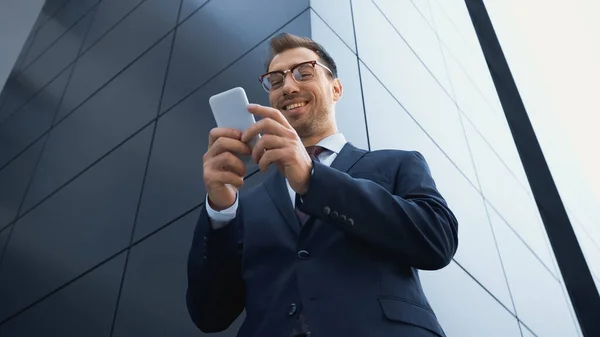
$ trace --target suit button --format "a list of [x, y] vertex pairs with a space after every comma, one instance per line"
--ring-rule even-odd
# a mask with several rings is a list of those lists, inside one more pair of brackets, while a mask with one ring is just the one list
[[293, 304], [290, 304], [290, 307], [288, 313], [289, 316], [292, 316], [296, 313], [297, 309], [297, 305], [295, 303], [291, 303]]
[[307, 260], [310, 256], [309, 252], [305, 250], [299, 250], [297, 254], [298, 258], [302, 259], [303, 260]]
[[342, 222], [346, 222], [346, 216], [343, 214], [339, 216], [339, 217]]
[[354, 220], [352, 218], [348, 218], [347, 223], [348, 225], [352, 227], [353, 225], [354, 227]]
[[323, 208], [323, 212], [325, 215], [329, 215], [331, 211], [330, 207], [326, 206]]
[[339, 214], [338, 213], [337, 211], [333, 211], [332, 213], [331, 211], [330, 217], [335, 220], [336, 219], [337, 219]]

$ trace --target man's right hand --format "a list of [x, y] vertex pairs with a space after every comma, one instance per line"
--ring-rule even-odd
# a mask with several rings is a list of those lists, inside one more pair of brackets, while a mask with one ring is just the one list
[[251, 150], [249, 146], [241, 141], [242, 132], [234, 129], [224, 128], [213, 128], [209, 133], [208, 149], [203, 158], [203, 177], [210, 205], [215, 211], [220, 211], [233, 205], [236, 199], [237, 191], [243, 184], [243, 179], [246, 172], [246, 168], [244, 162], [237, 156], [251, 154]]

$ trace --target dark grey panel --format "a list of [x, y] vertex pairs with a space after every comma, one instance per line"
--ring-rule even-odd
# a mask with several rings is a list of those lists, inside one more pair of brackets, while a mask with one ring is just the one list
[[42, 9], [42, 12], [48, 19], [55, 15], [67, 5], [71, 2], [75, 2], [77, 0], [46, 0]]
[[26, 191], [27, 186], [32, 176], [35, 164], [39, 157], [44, 142], [44, 138], [42, 138], [9, 165], [0, 171], [0, 230], [14, 220], [17, 214], [19, 206]]
[[27, 99], [36, 93], [60, 73], [76, 59], [82, 42], [91, 19], [93, 15], [89, 14], [64, 35], [45, 53], [23, 72], [22, 77], [19, 81], [23, 82], [25, 87], [21, 96], [25, 99]]
[[17, 112], [0, 124], [0, 167], [2, 167], [11, 160], [44, 133], [50, 129], [63, 92], [67, 83], [69, 71], [67, 70], [58, 77]]
[[168, 38], [163, 40], [135, 63], [52, 130], [48, 142], [24, 205], [24, 210], [28, 209], [135, 132], [156, 117], [171, 42]]
[[32, 303], [126, 247], [129, 243], [130, 236], [140, 192], [153, 126], [151, 125], [38, 207], [20, 219], [16, 224], [0, 267], [0, 297], [2, 301], [0, 308], [0, 320]]
[[112, 321], [122, 274], [125, 262], [125, 254], [121, 254], [41, 302], [35, 306], [9, 321], [0, 327], [0, 333], [2, 337], [47, 336], [74, 337], [108, 337]]
[[59, 112], [58, 118], [61, 118], [80, 104], [93, 93], [147, 50], [174, 27], [179, 6], [177, 1], [169, 0], [147, 0], [84, 54], [79, 59], [65, 97], [65, 101]]
[[103, 0], [98, 6], [93, 23], [92, 24], [83, 46], [84, 51], [87, 49], [112, 27], [118, 23], [126, 15], [127, 15], [145, 0]]
[[180, 22], [184, 20], [188, 17], [196, 10], [201, 6], [207, 2], [207, 0], [183, 0], [180, 17]]
[[[162, 109], [163, 111], [175, 104], [186, 95], [198, 87], [285, 24], [308, 7], [308, 0], [284, 1], [262, 0], [249, 1], [227, 0], [210, 1], [178, 28]], [[270, 9], [266, 13], [265, 8]]]
[[[35, 38], [37, 35], [37, 28], [36, 28], [39, 24], [39, 16], [38, 19], [34, 25], [27, 38], [22, 48], [13, 68], [10, 75], [16, 75], [20, 74], [20, 71], [23, 67], [25, 65], [24, 62], [30, 50]], [[2, 99], [0, 97], [0, 104], [2, 103]], [[40, 16], [42, 15], [40, 12]]]
[[37, 34], [23, 65], [26, 67], [33, 61], [43, 53], [63, 34], [78, 22], [99, 0], [74, 0], [76, 1], [71, 1], [54, 16], [43, 25]]
[[0, 229], [0, 259], [1, 261], [4, 250], [5, 245], [7, 242], [10, 231], [10, 227], [8, 227], [4, 229]]
[[[240, 86], [244, 88], [251, 102], [268, 105], [268, 97], [256, 78], [263, 70], [264, 59], [268, 46], [268, 40], [260, 45], [216, 77], [210, 82], [160, 118], [154, 143], [142, 200], [135, 237], [139, 239], [187, 210], [202, 202], [205, 193], [202, 178], [202, 155], [206, 151], [209, 131], [215, 124], [208, 102], [210, 96], [233, 87]], [[308, 11], [282, 29], [286, 31], [308, 36], [310, 27]]]
[[23, 105], [28, 97], [32, 94], [27, 82], [16, 73], [12, 73], [10, 77], [7, 80], [3, 90], [3, 94], [5, 97], [0, 108], [0, 123], [2, 123], [15, 112], [16, 109]]
[[[186, 272], [187, 257], [199, 211], [197, 209], [151, 237], [132, 248], [130, 255], [115, 325], [113, 337], [143, 336], [148, 337], [179, 336], [206, 336], [195, 327], [187, 311], [185, 301], [185, 295], [187, 283]], [[225, 332], [210, 336], [233, 337], [239, 328], [243, 318], [242, 314], [239, 319]]]

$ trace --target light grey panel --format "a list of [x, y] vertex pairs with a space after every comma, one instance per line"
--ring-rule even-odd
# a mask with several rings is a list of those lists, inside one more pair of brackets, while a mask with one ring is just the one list
[[442, 270], [431, 272], [421, 272], [421, 281], [426, 294], [448, 337], [521, 337], [517, 319], [480, 286], [462, 269], [454, 262], [453, 262]]
[[107, 337], [110, 331], [125, 261], [125, 254], [121, 254], [100, 266], [96, 269], [45, 299], [15, 318], [0, 326], [0, 333], [1, 337], [49, 336], [72, 337]]
[[439, 191], [444, 197], [455, 214], [459, 223], [459, 247], [455, 258], [464, 267], [485, 287], [507, 307], [513, 310], [508, 289], [489, 222], [481, 195], [415, 123], [402, 108], [376, 80], [369, 71], [363, 68], [362, 75], [368, 123], [372, 149], [391, 148], [418, 150], [423, 154], [429, 165]]
[[24, 210], [28, 209], [122, 142], [157, 116], [158, 108], [171, 39], [164, 39], [112, 82], [87, 101], [52, 130], [24, 205]]
[[547, 267], [554, 270], [551, 253], [547, 244], [547, 237], [536, 205], [533, 197], [525, 192], [508, 170], [500, 161], [498, 157], [484, 141], [469, 122], [464, 123], [467, 135], [484, 196], [498, 211], [501, 215], [519, 234], [544, 262]]
[[140, 193], [153, 127], [151, 125], [26, 215], [16, 223], [0, 267], [0, 297], [2, 301], [0, 308], [0, 321], [44, 296], [123, 249], [129, 244], [133, 224]]
[[600, 250], [594, 243], [585, 231], [579, 222], [571, 220], [571, 223], [578, 240], [580, 246], [584, 254], [588, 267], [594, 275], [600, 275]]
[[528, 329], [524, 324], [520, 323], [519, 322], [522, 332], [522, 337], [536, 337], [531, 330]]
[[429, 2], [431, 0], [410, 0], [413, 4], [418, 10], [420, 14], [427, 22], [429, 26], [435, 29], [435, 24], [432, 17]]
[[[441, 43], [449, 49], [445, 59], [452, 58], [462, 66], [475, 85], [481, 92], [495, 113], [502, 114], [502, 109], [488, 68], [485, 59], [474, 30], [464, 1], [456, 0], [429, 0], [432, 14]], [[453, 15], [456, 20], [450, 20], [449, 13]], [[445, 8], [452, 9], [449, 11]]]
[[310, 6], [318, 15], [341, 39], [355, 54], [356, 52], [352, 14], [350, 0], [340, 0], [336, 1], [326, 0], [310, 0]]
[[472, 182], [477, 181], [458, 112], [455, 104], [393, 28], [384, 18], [375, 5], [370, 0], [357, 0], [353, 1], [357, 40], [360, 58], [365, 64], [411, 115], [425, 130], [450, 158], [456, 163]]
[[339, 129], [345, 136], [347, 140], [360, 148], [368, 149], [368, 145], [360, 82], [357, 57], [334, 33], [315, 13], [311, 11], [311, 22], [312, 38], [323, 46], [330, 54], [335, 61], [338, 69], [338, 75], [343, 87], [343, 94], [342, 98], [336, 105], [336, 117]]
[[387, 18], [409, 46], [443, 87], [447, 93], [453, 97], [452, 90], [436, 32], [432, 28], [414, 5], [411, 0], [375, 0], [374, 3]]
[[538, 261], [517, 236], [498, 215], [494, 210], [490, 209], [490, 216], [502, 257], [518, 315], [539, 337], [568, 336], [576, 336], [577, 334], [573, 321], [559, 283], [545, 267]]
[[45, 138], [42, 138], [9, 165], [0, 171], [0, 230], [14, 220], [17, 214], [19, 206], [24, 196], [28, 184], [32, 176], [33, 171], [40, 154]]
[[446, 61], [456, 97], [456, 101], [464, 115], [475, 127], [482, 135], [485, 135], [485, 139], [508, 167], [512, 173], [518, 180], [525, 190], [530, 191], [529, 184], [507, 122], [504, 114], [494, 113], [486, 102], [481, 94], [473, 84], [466, 76], [464, 71], [455, 60], [447, 58]]

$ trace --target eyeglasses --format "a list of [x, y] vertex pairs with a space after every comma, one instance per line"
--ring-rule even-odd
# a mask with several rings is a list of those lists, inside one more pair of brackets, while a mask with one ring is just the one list
[[288, 70], [282, 71], [273, 71], [259, 76], [259, 81], [267, 92], [275, 91], [283, 87], [285, 80], [285, 78], [288, 72], [292, 73], [292, 78], [298, 83], [303, 83], [311, 81], [315, 76], [316, 72], [315, 67], [318, 65], [324, 68], [333, 76], [332, 72], [328, 67], [317, 61], [315, 60], [301, 63]]

